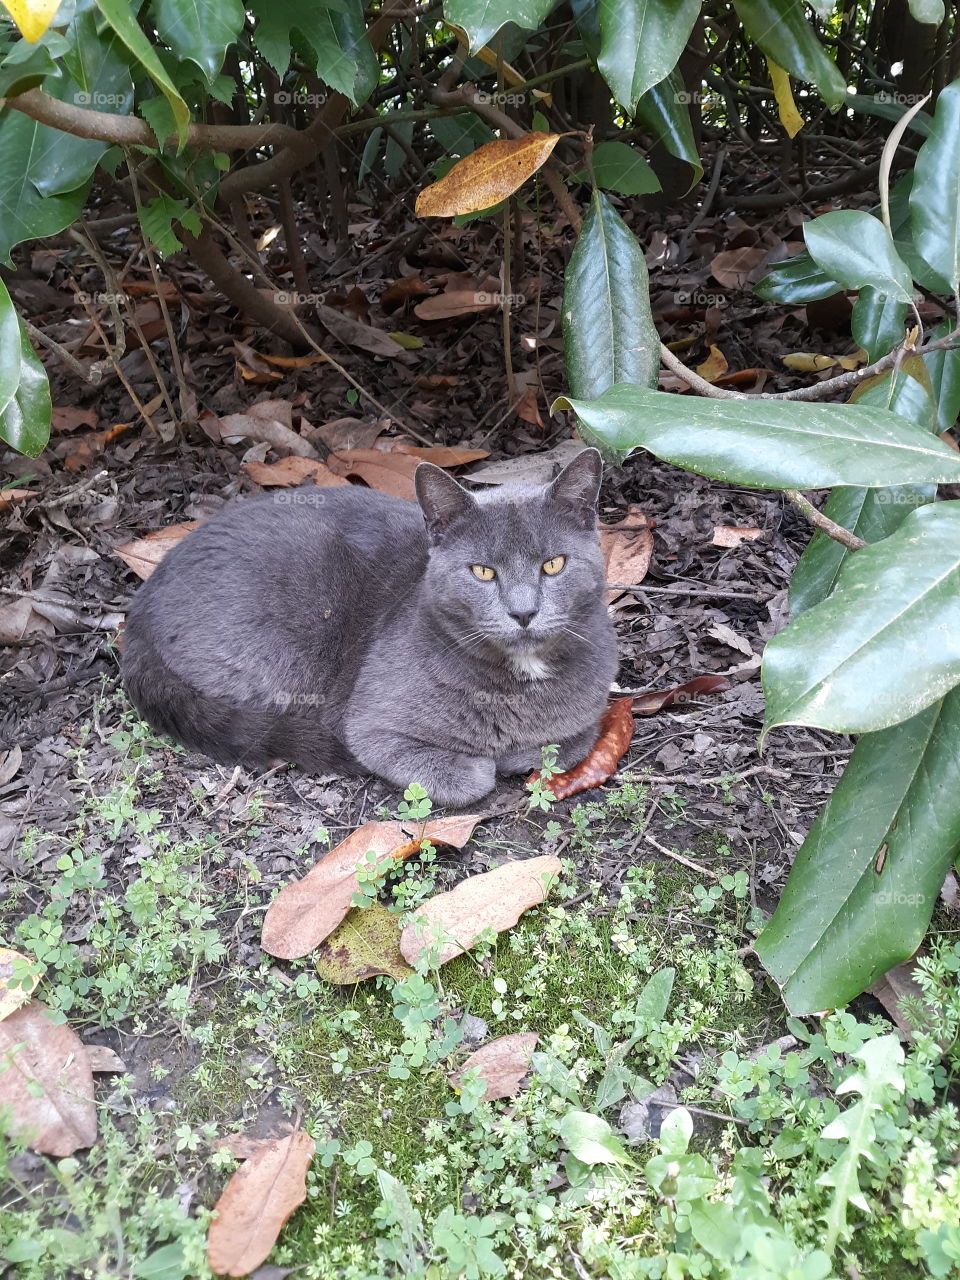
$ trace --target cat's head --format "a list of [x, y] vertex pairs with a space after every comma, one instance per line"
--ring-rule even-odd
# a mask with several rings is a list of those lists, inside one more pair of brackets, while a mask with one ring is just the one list
[[501, 486], [492, 491], [473, 495], [439, 467], [423, 463], [416, 472], [416, 488], [431, 547], [426, 579], [432, 607], [442, 614], [445, 624], [465, 649], [488, 642], [507, 652], [530, 653], [547, 647], [565, 635], [574, 637], [582, 628], [586, 614], [603, 606], [604, 572], [596, 528], [596, 505], [601, 476], [601, 460], [598, 451], [589, 448], [577, 456], [550, 484], [539, 487]]

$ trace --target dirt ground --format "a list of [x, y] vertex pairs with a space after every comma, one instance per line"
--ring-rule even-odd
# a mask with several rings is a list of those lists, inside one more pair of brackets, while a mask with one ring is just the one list
[[[758, 755], [762, 705], [758, 660], [764, 644], [787, 620], [786, 585], [810, 530], [779, 496], [706, 481], [640, 453], [605, 474], [600, 518], [613, 523], [634, 503], [655, 523], [653, 560], [645, 582], [613, 605], [621, 649], [620, 688], [631, 692], [668, 688], [705, 673], [724, 673], [730, 690], [638, 719], [634, 741], [619, 773], [652, 787], [644, 839], [611, 839], [593, 872], [615, 887], [631, 862], [666, 859], [670, 850], [708, 861], [719, 837], [730, 849], [723, 870], [747, 869], [755, 903], [772, 910], [796, 849], [841, 770], [850, 745], [837, 736], [780, 728]], [[37, 875], [18, 849], [28, 827], [56, 835], [70, 830], [86, 790], [105, 790], [117, 771], [118, 753], [110, 739], [129, 710], [119, 686], [116, 635], [137, 581], [115, 549], [166, 525], [203, 518], [237, 495], [260, 492], [240, 465], [277, 456], [262, 445], [220, 440], [202, 425], [153, 433], [141, 423], [106, 439], [110, 427], [136, 419], [128, 394], [113, 376], [93, 390], [50, 364], [55, 406], [87, 412], [83, 424], [62, 422], [41, 459], [2, 457], [3, 483], [32, 491], [0, 514], [0, 898]], [[371, 323], [421, 333], [425, 346], [409, 360], [383, 361], [349, 348], [336, 354], [391, 413], [382, 431], [490, 451], [488, 462], [527, 459], [571, 437], [572, 422], [543, 415], [543, 428], [510, 415], [504, 400], [499, 318], [486, 313], [460, 323], [420, 324], [411, 316], [389, 322], [376, 311], [376, 294], [393, 273], [441, 269], [417, 258], [382, 260], [365, 276], [357, 242], [352, 276], [373, 307]], [[246, 822], [244, 856], [258, 867], [262, 903], [296, 870], [318, 824], [338, 839], [399, 797], [374, 779], [313, 778], [284, 768], [259, 779], [221, 768], [197, 755], [166, 747], [162, 753], [163, 784], [154, 800], [170, 832], [193, 836], [212, 825], [204, 813], [214, 796], [213, 834], [224, 837], [227, 854], [218, 874], [231, 874], [229, 834]], [[369, 428], [379, 417], [349, 400], [344, 379], [322, 364], [295, 370], [269, 387], [243, 381], [235, 340], [255, 341], [237, 320], [186, 285], [192, 267], [179, 262], [184, 371], [201, 411], [223, 416], [267, 397], [289, 400], [303, 432], [346, 416]], [[684, 358], [692, 365], [717, 342], [733, 368], [774, 364], [773, 347], [812, 339], [802, 312], [776, 318], [743, 287], [709, 294], [690, 315], [671, 320], [679, 293], [703, 288], [711, 255], [745, 233], [730, 223], [706, 228], [708, 238], [686, 268], [653, 265], [653, 297], [667, 340], [691, 329], [700, 334]], [[523, 816], [523, 794], [503, 788], [487, 802], [483, 839], [443, 859], [450, 880], [491, 865], [505, 842], [540, 851], [547, 815]], [[64, 335], [79, 323], [65, 301], [68, 276], [81, 270], [66, 246], [45, 261], [27, 253], [11, 289], [35, 320]], [[557, 324], [561, 259], [554, 243], [516, 321], [518, 333], [540, 333], [539, 369], [546, 402], [562, 389]], [[222, 921], [230, 963], [253, 963], [258, 917]], [[107, 878], [118, 891], [136, 872], [136, 841], [123, 835], [104, 855]], [[125, 377], [143, 400], [156, 392], [155, 378], [140, 349], [124, 356]], [[675, 217], [638, 228], [646, 243], [669, 244], [683, 222]], [[761, 531], [732, 549], [712, 544], [719, 525]], [[321, 244], [315, 264], [320, 286], [328, 287], [333, 247]], [[488, 250], [473, 230], [471, 271], [482, 279]], [[155, 359], [173, 387], [168, 350], [162, 337], [154, 343]], [[262, 819], [252, 826], [245, 817], [253, 791], [262, 797]], [[72, 754], [83, 740], [87, 745], [82, 779]], [[127, 1041], [123, 1057], [136, 1072], [137, 1048]], [[445, 241], [448, 271], [459, 250]], [[17, 911], [36, 909], [30, 893]], [[562, 820], [573, 800], [549, 815]], [[111, 250], [122, 261], [123, 237]]]

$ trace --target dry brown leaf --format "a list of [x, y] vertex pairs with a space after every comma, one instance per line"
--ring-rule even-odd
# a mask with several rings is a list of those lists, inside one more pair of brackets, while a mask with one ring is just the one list
[[422, 828], [417, 824], [410, 822], [402, 824], [405, 831], [412, 835], [416, 834], [423, 838], [461, 850], [471, 837], [477, 824], [481, 819], [481, 815], [468, 814], [466, 815], [456, 815], [430, 820]]
[[499, 293], [471, 289], [469, 290], [450, 290], [438, 295], [426, 299], [415, 306], [414, 311], [418, 318], [428, 321], [448, 319], [477, 314], [495, 309], [500, 306]]
[[509, 862], [492, 871], [468, 878], [451, 891], [437, 895], [418, 908], [416, 919], [406, 926], [401, 937], [401, 954], [413, 965], [423, 951], [429, 950], [432, 958], [436, 941], [440, 943], [436, 963], [441, 965], [470, 949], [483, 934], [490, 930], [501, 932], [515, 925], [523, 911], [544, 901], [551, 880], [562, 872], [560, 860], [550, 855]]
[[13, 488], [0, 489], [0, 514], [17, 505], [26, 499], [31, 498], [38, 495], [32, 490], [21, 489]]
[[242, 464], [242, 468], [256, 484], [266, 487], [278, 487], [300, 486], [305, 479], [310, 479], [314, 485], [323, 487], [349, 485], [349, 481], [331, 471], [325, 463], [315, 458], [308, 458], [296, 455], [291, 455], [273, 463], [269, 463], [253, 461]]
[[[648, 571], [654, 547], [652, 530], [655, 526], [638, 505], [630, 504], [626, 518], [614, 525], [600, 525], [600, 544], [605, 566], [606, 582], [634, 586], [642, 582]], [[612, 589], [607, 592], [606, 600], [609, 604], [623, 593], [619, 590]]]
[[714, 528], [712, 539], [712, 545], [727, 548], [734, 548], [744, 541], [753, 541], [763, 536], [766, 531], [754, 527], [732, 526], [718, 526]]
[[115, 548], [115, 553], [142, 579], [147, 579], [170, 550], [202, 522], [196, 521], [188, 521], [152, 532], [145, 537]]
[[[601, 785], [614, 773], [620, 760], [626, 752], [633, 737], [634, 725], [632, 713], [633, 697], [611, 700], [600, 719], [597, 742], [586, 758], [571, 770], [553, 777], [547, 787], [558, 801], [579, 792]], [[530, 782], [539, 777], [539, 771], [531, 775]]]
[[11, 749], [0, 756], [0, 787], [4, 786], [16, 776], [20, 769], [22, 762], [22, 748], [18, 745], [14, 745]]
[[768, 248], [763, 246], [748, 246], [720, 252], [711, 261], [710, 272], [719, 283], [727, 287], [744, 289], [757, 282], [765, 274], [764, 265], [770, 252]]
[[103, 431], [87, 436], [80, 440], [64, 457], [64, 464], [68, 470], [75, 471], [81, 470], [92, 462], [96, 456], [117, 439], [131, 429], [132, 423], [119, 423]]
[[649, 692], [634, 696], [634, 714], [653, 714], [670, 706], [696, 703], [701, 695], [723, 692], [731, 688], [731, 683], [726, 677], [715, 675], [694, 677], [682, 685], [666, 690]]
[[[425, 447], [412, 445], [397, 441], [389, 452], [401, 452], [417, 459], [417, 461], [428, 461], [439, 467], [446, 468], [456, 467], [480, 460], [489, 456], [489, 451], [484, 450], [442, 446], [429, 446]], [[380, 446], [378, 441], [378, 451]]]
[[417, 197], [415, 208], [417, 216], [449, 217], [488, 209], [514, 193], [530, 176], [546, 162], [561, 135], [531, 132], [518, 139], [500, 139], [484, 144], [453, 166], [443, 178], [422, 190]]
[[261, 352], [259, 353], [260, 359], [268, 365], [281, 369], [299, 369], [309, 367], [326, 361], [327, 357], [321, 354], [312, 354], [294, 357], [273, 355]]
[[286, 1137], [275, 1140], [257, 1150], [232, 1176], [217, 1203], [208, 1232], [207, 1256], [211, 1269], [218, 1274], [239, 1277], [247, 1276], [267, 1258], [285, 1222], [306, 1197], [306, 1173], [315, 1152], [315, 1141], [301, 1129]]
[[12, 985], [14, 962], [21, 961], [27, 964], [31, 963], [30, 958], [17, 951], [0, 947], [0, 1020], [4, 1019], [28, 1002], [39, 980], [39, 974], [33, 974], [27, 985]]
[[50, 1012], [40, 1001], [31, 1001], [0, 1021], [0, 1060], [7, 1068], [0, 1072], [0, 1108], [8, 1108], [14, 1134], [32, 1150], [60, 1158], [93, 1145], [97, 1137], [97, 1121], [92, 1074], [83, 1044], [69, 1026], [51, 1021]]
[[404, 844], [404, 831], [398, 822], [367, 822], [351, 834], [326, 856], [302, 879], [288, 883], [270, 904], [263, 923], [261, 946], [267, 953], [282, 959], [295, 959], [307, 954], [335, 929], [350, 910], [353, 896], [360, 888], [355, 871], [370, 850], [380, 859], [390, 855]]
[[430, 295], [430, 288], [420, 276], [401, 277], [387, 288], [379, 299], [380, 305], [385, 313], [390, 314], [394, 312], [414, 298], [422, 298]]
[[913, 973], [917, 966], [917, 956], [896, 966], [880, 977], [868, 990], [879, 1001], [907, 1041], [913, 1041], [915, 1028], [906, 1017], [902, 1007], [902, 1001], [908, 1000], [922, 1006], [924, 1002], [923, 991], [913, 977]]
[[544, 424], [538, 406], [537, 389], [533, 386], [528, 386], [515, 406], [515, 411], [521, 420], [544, 429]]
[[488, 1085], [481, 1101], [489, 1101], [513, 1096], [519, 1091], [520, 1083], [529, 1071], [531, 1059], [539, 1038], [536, 1033], [515, 1033], [503, 1036], [483, 1046], [468, 1057], [459, 1070], [452, 1073], [449, 1078], [451, 1085], [459, 1090], [465, 1073], [473, 1068]]
[[317, 449], [292, 428], [289, 402], [279, 401], [267, 401], [253, 407], [246, 413], [225, 415], [219, 419], [220, 436], [224, 440], [244, 438], [267, 443], [278, 452], [312, 458], [318, 458]]
[[326, 305], [318, 304], [315, 309], [318, 318], [328, 331], [342, 342], [374, 354], [390, 358], [395, 358], [403, 354], [404, 348], [391, 337], [382, 331]]
[[377, 449], [354, 449], [331, 453], [327, 461], [330, 468], [335, 474], [345, 478], [355, 476], [369, 486], [389, 495], [411, 501], [417, 500], [413, 478], [420, 460], [414, 456], [399, 451], [386, 453]]
[[82, 409], [66, 406], [56, 406], [52, 408], [51, 421], [51, 431], [73, 431], [82, 426], [94, 429], [98, 426], [98, 416], [95, 409]]
[[124, 1075], [127, 1071], [127, 1066], [119, 1056], [108, 1046], [92, 1044], [85, 1046], [88, 1061], [92, 1072], [96, 1074], [115, 1073]]
[[712, 383], [727, 373], [728, 369], [728, 362], [720, 349], [715, 345], [710, 345], [707, 359], [695, 368], [695, 372], [705, 380]]
[[309, 438], [321, 440], [327, 449], [333, 451], [372, 447], [380, 434], [382, 429], [378, 423], [371, 423], [351, 417], [342, 417], [309, 429]]

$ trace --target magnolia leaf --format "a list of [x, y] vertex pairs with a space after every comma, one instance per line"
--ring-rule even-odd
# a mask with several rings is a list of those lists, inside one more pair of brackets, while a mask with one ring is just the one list
[[486, 210], [514, 193], [535, 172], [545, 163], [559, 140], [560, 134], [530, 133], [518, 139], [499, 139], [481, 146], [458, 162], [445, 176], [419, 193], [415, 206], [417, 215], [447, 217]]

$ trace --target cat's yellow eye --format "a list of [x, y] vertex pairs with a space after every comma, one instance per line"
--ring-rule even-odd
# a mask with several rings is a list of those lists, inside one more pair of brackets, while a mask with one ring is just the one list
[[549, 576], [554, 576], [562, 570], [565, 564], [566, 556], [556, 556], [544, 562], [542, 566], [543, 572]]
[[492, 581], [496, 576], [495, 570], [489, 566], [478, 564], [474, 564], [470, 566], [475, 577], [483, 581]]

